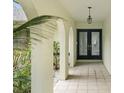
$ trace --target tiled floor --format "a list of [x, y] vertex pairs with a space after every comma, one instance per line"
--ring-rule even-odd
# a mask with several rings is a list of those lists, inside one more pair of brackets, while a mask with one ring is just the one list
[[54, 93], [111, 93], [111, 77], [107, 71], [102, 63], [78, 63], [74, 68], [70, 68], [69, 73], [69, 78], [66, 80], [59, 80], [54, 86]]

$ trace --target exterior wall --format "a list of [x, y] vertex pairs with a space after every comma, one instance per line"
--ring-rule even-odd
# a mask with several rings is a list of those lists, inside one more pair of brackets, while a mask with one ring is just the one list
[[[110, 15], [109, 15], [104, 22], [93, 23], [89, 25], [90, 24], [78, 22], [76, 24], [76, 28], [79, 29], [102, 29], [102, 36], [103, 34], [102, 39], [103, 42], [101, 43], [103, 43], [102, 46], [103, 44], [102, 49], [102, 51], [103, 55], [102, 53], [103, 59], [104, 60], [102, 60], [106, 68], [111, 75], [111, 20]], [[92, 61], [94, 60], [87, 60], [89, 61], [85, 60], [76, 60], [79, 62], [96, 62], [96, 61], [97, 60]], [[97, 62], [101, 62], [101, 60], [98, 60]], [[75, 38], [77, 36], [75, 32]], [[76, 45], [75, 43], [75, 47], [76, 49]]]
[[[103, 43], [102, 46], [103, 44], [102, 49], [103, 53], [102, 51], [103, 55], [102, 53], [103, 59], [104, 60], [102, 60], [105, 66], [109, 73], [111, 73], [111, 20], [110, 15], [109, 15], [104, 22], [94, 23], [90, 24], [90, 25], [86, 23], [77, 22], [76, 24], [76, 28], [79, 29], [102, 29], [102, 34], [103, 32], [102, 36], [103, 34], [102, 39], [103, 42], [101, 43]], [[79, 62], [97, 62], [96, 61], [96, 60], [92, 61], [93, 60], [87, 60], [89, 61], [85, 60], [84, 61], [82, 60], [76, 60]], [[100, 60], [97, 61], [98, 62], [101, 62], [101, 60]], [[75, 47], [76, 49], [76, 44]], [[76, 34], [75, 36], [77, 36]]]
[[[76, 28], [79, 29], [102, 29], [103, 27], [103, 22], [99, 22], [95, 23], [94, 22], [91, 24], [79, 22], [76, 22]], [[102, 60], [77, 60], [77, 62], [102, 62]], [[77, 40], [77, 30], [75, 33], [75, 37]], [[77, 47], [76, 42], [78, 41], [75, 41], [75, 49], [77, 49]], [[77, 51], [76, 54], [77, 56]], [[76, 59], [77, 59], [77, 58], [76, 57]]]
[[104, 24], [104, 26], [103, 31], [104, 29], [103, 33], [104, 31], [103, 36], [103, 52], [104, 50], [103, 55], [104, 64], [110, 74], [111, 74], [111, 18], [112, 17], [108, 16], [105, 21]]
[[103, 27], [103, 22], [99, 22], [95, 23], [94, 22], [91, 24], [79, 22], [76, 22], [76, 28], [79, 29], [102, 29]]

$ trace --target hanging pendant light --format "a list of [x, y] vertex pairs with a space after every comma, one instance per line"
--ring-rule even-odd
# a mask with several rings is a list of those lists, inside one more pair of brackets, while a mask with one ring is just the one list
[[88, 7], [89, 11], [89, 15], [87, 19], [88, 24], [91, 24], [92, 22], [92, 18], [90, 14], [90, 9], [93, 7]]

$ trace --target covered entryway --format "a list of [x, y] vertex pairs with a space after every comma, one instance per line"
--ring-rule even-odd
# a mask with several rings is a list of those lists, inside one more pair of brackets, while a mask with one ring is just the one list
[[[23, 6], [29, 20], [35, 17], [43, 15], [51, 15], [63, 18], [57, 21], [57, 24], [52, 24], [59, 29], [57, 30], [60, 31], [60, 39], [59, 37], [60, 43], [60, 79], [55, 85], [55, 93], [58, 91], [58, 93], [78, 93], [86, 91], [86, 93], [101, 93], [104, 91], [108, 91], [104, 93], [110, 93], [110, 83], [108, 87], [101, 87], [105, 84], [106, 85], [109, 82], [110, 78], [110, 74], [107, 72], [111, 73], [111, 57], [110, 59], [111, 54], [110, 51], [111, 47], [110, 42], [111, 44], [110, 35], [111, 37], [110, 20], [110, 4], [109, 0], [106, 2], [103, 1], [99, 2], [99, 0], [88, 2], [90, 1], [80, 0], [73, 1], [67, 0], [19, 0], [21, 5]], [[31, 73], [31, 93], [53, 93], [54, 84], [53, 83], [53, 40], [54, 32], [56, 31], [51, 30], [51, 25], [46, 23], [43, 25], [39, 25], [40, 30], [43, 35], [47, 37], [47, 39], [42, 39], [42, 42], [39, 42], [36, 44], [32, 42], [33, 47], [31, 51], [32, 52], [31, 57], [32, 64]], [[91, 24], [88, 24], [86, 20], [88, 16], [88, 11], [87, 7], [92, 6], [93, 8], [94, 9], [92, 15], [93, 20]], [[91, 59], [98, 59], [104, 63], [99, 63]], [[78, 34], [76, 29], [84, 29], [87, 31], [80, 31]], [[90, 63], [83, 60], [85, 59], [89, 60], [93, 63]], [[38, 29], [31, 29], [31, 31], [35, 31]], [[68, 63], [69, 63], [71, 67], [69, 69]], [[31, 35], [32, 37], [36, 37], [32, 34]], [[75, 52], [77, 48], [78, 52]], [[103, 4], [107, 6], [102, 6]], [[98, 84], [100, 83], [104, 83], [104, 84]], [[84, 82], [81, 84], [79, 83]], [[46, 24], [47, 26], [44, 25]], [[53, 26], [52, 29], [54, 28]], [[78, 42], [77, 40], [78, 37]], [[78, 61], [80, 60], [81, 62]], [[106, 79], [107, 76], [107, 81]], [[108, 79], [109, 76], [109, 80]]]

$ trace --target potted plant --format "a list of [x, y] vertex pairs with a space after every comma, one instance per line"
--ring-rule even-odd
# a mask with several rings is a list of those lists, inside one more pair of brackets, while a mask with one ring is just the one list
[[60, 49], [59, 42], [55, 41], [53, 43], [53, 49], [54, 47], [53, 52], [54, 60], [53, 65], [55, 70], [58, 70], [59, 68], [59, 61], [60, 57], [59, 59], [60, 51]]

